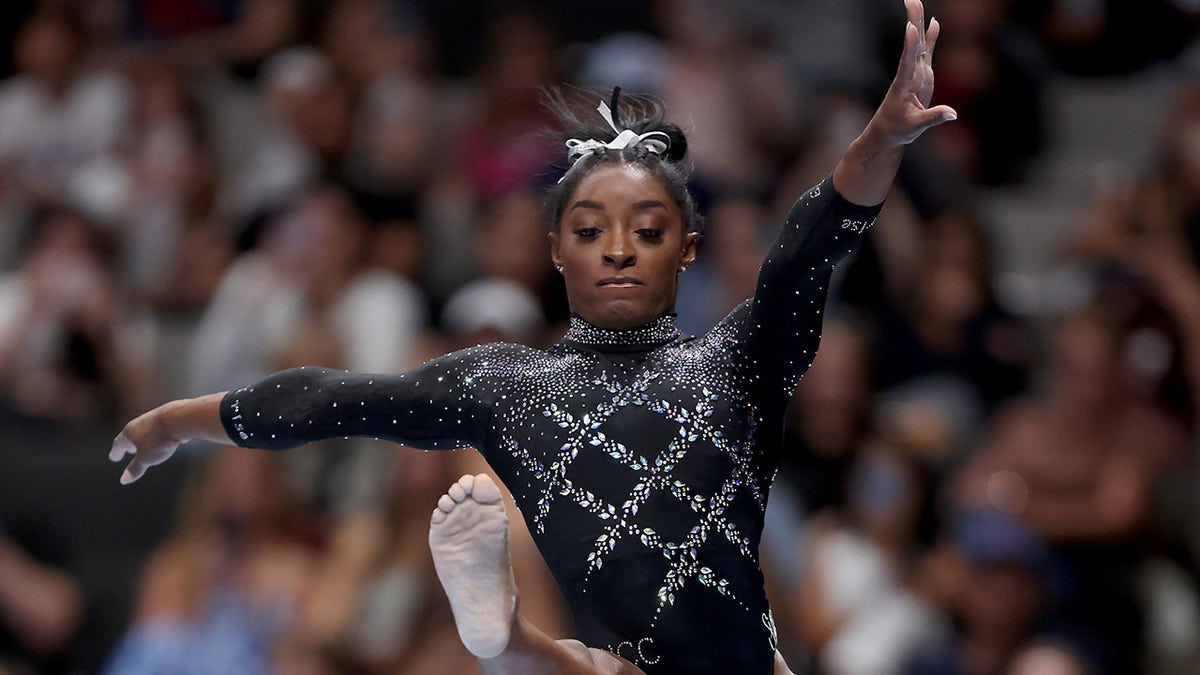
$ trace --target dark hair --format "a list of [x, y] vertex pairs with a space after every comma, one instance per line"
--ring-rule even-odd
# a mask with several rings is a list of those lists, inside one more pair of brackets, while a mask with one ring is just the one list
[[[697, 211], [695, 199], [687, 188], [692, 166], [683, 162], [687, 151], [687, 139], [680, 127], [665, 120], [665, 109], [660, 99], [650, 95], [625, 95], [617, 87], [611, 94], [612, 118], [620, 130], [628, 129], [637, 133], [662, 132], [669, 139], [666, 150], [662, 154], [651, 152], [645, 143], [619, 150], [602, 149], [579, 159], [567, 168], [561, 180], [547, 189], [546, 198], [550, 229], [557, 228], [566, 207], [566, 202], [584, 178], [598, 168], [608, 164], [628, 164], [643, 167], [659, 179], [680, 210], [685, 231], [701, 233], [704, 221]], [[612, 141], [617, 135], [596, 109], [596, 101], [610, 99], [608, 95], [589, 89], [570, 87], [554, 87], [543, 92], [543, 104], [556, 117], [562, 128], [557, 134], [558, 140], [564, 143], [569, 139]]]
[[22, 261], [27, 258], [55, 223], [62, 220], [67, 220], [78, 226], [83, 233], [88, 249], [109, 272], [116, 268], [118, 260], [118, 242], [83, 211], [69, 204], [58, 202], [44, 202], [35, 205], [23, 221], [17, 247], [17, 259]]

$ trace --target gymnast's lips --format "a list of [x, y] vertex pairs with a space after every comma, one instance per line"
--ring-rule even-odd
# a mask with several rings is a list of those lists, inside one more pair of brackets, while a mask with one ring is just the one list
[[630, 277], [608, 277], [597, 282], [597, 286], [601, 287], [618, 288], [629, 288], [642, 285], [644, 284], [640, 280]]

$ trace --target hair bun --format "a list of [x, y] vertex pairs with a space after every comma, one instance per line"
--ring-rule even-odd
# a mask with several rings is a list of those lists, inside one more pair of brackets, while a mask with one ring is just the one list
[[677, 163], [682, 161], [686, 155], [688, 147], [687, 138], [683, 131], [676, 125], [672, 123], [665, 123], [660, 130], [667, 134], [670, 139], [670, 143], [665, 154], [665, 159], [673, 163]]

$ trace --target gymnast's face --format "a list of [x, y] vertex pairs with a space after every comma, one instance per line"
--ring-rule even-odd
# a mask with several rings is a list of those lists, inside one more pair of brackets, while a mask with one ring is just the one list
[[607, 329], [629, 329], [645, 324], [674, 309], [680, 268], [690, 265], [695, 256], [697, 234], [685, 232], [679, 207], [654, 173], [635, 165], [615, 163], [601, 166], [582, 179], [575, 191], [568, 199], [556, 231], [550, 233], [552, 260], [562, 269], [571, 310], [589, 323]]

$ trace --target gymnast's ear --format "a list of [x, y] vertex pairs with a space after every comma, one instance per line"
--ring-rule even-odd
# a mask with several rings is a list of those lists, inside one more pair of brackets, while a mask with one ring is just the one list
[[685, 241], [680, 262], [681, 266], [686, 267], [691, 265], [695, 260], [697, 253], [697, 245], [700, 238], [700, 233], [695, 231], [685, 233]]
[[550, 255], [553, 265], [557, 266], [561, 266], [562, 263], [560, 253], [560, 239], [558, 231], [552, 231], [547, 233], [547, 235], [550, 245]]

